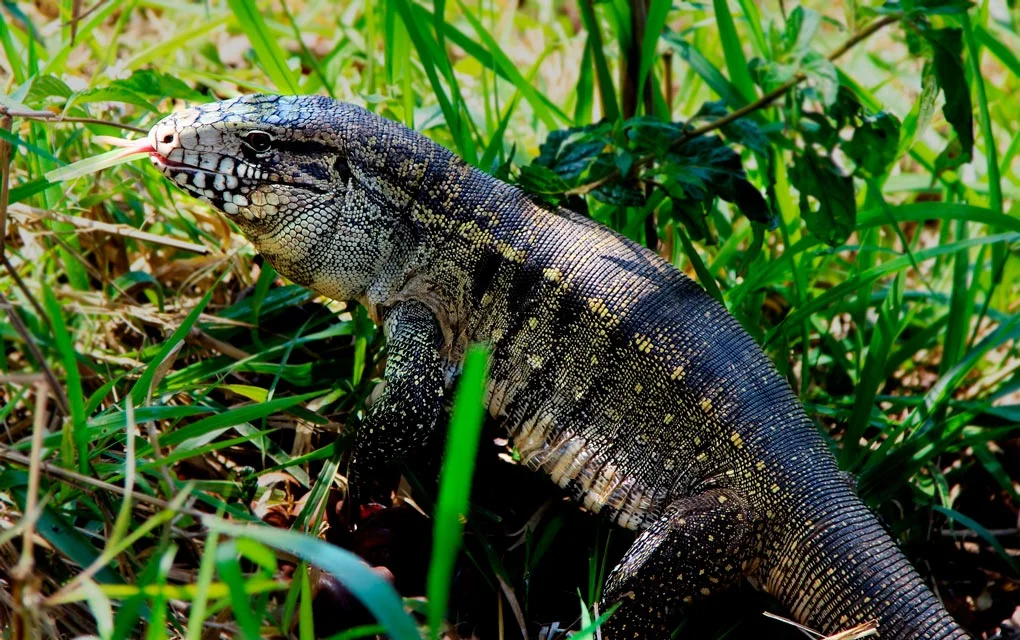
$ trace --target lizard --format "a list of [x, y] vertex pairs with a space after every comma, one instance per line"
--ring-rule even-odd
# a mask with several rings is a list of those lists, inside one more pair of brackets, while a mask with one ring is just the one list
[[225, 213], [281, 275], [328, 298], [362, 304], [387, 339], [382, 392], [366, 411], [352, 449], [352, 478], [417, 451], [433, 432], [469, 344], [482, 342], [490, 348], [489, 376], [483, 400], [490, 416], [504, 427], [525, 466], [543, 472], [587, 509], [639, 534], [606, 581], [600, 607], [619, 605], [602, 629], [605, 639], [667, 638], [678, 618], [696, 602], [747, 580], [783, 603], [795, 620], [824, 634], [875, 620], [882, 639], [956, 639], [967, 638], [842, 473], [830, 449], [784, 377], [724, 306], [667, 260], [582, 214], [545, 204], [472, 166], [429, 138], [360, 107], [321, 96], [246, 95], [173, 113], [154, 125], [148, 135], [151, 162], [176, 186]]

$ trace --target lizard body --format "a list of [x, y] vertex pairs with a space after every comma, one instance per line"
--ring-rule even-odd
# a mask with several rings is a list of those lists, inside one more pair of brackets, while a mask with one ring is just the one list
[[468, 343], [486, 342], [493, 350], [486, 402], [490, 414], [506, 428], [525, 465], [546, 473], [585, 507], [641, 534], [607, 581], [603, 605], [622, 603], [605, 627], [606, 638], [663, 638], [684, 607], [747, 578], [779, 599], [799, 622], [829, 633], [875, 618], [882, 638], [966, 638], [837, 469], [835, 460], [785, 380], [740, 325], [693, 281], [649, 250], [578, 214], [542, 205], [519, 190], [477, 170], [423, 136], [357, 107], [320, 97], [247, 96], [174, 114], [151, 129], [152, 161], [181, 188], [223, 210], [282, 274], [331, 298], [361, 302], [388, 336], [387, 386], [367, 413], [353, 456], [356, 471], [411, 453], [431, 433]]

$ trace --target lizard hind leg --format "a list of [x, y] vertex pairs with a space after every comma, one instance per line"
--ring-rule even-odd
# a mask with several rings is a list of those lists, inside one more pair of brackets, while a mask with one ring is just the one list
[[603, 640], [648, 639], [668, 639], [685, 608], [698, 600], [736, 584], [744, 575], [744, 567], [752, 558], [750, 513], [744, 500], [737, 492], [727, 489], [713, 489], [671, 503], [662, 517], [642, 533], [608, 577], [600, 608], [604, 611], [617, 602], [619, 606], [603, 627]]

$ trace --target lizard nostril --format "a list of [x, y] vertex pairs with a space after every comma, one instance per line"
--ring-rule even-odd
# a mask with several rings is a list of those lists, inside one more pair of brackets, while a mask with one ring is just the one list
[[163, 144], [168, 144], [173, 143], [174, 139], [174, 134], [170, 133], [164, 136], [162, 140]]

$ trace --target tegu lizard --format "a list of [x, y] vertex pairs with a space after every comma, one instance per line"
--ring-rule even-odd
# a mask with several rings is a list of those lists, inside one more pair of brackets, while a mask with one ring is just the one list
[[967, 638], [838, 469], [835, 459], [783, 376], [725, 308], [679, 270], [646, 248], [577, 213], [541, 204], [524, 192], [470, 166], [441, 146], [403, 126], [356, 106], [317, 96], [250, 95], [173, 114], [154, 126], [149, 135], [152, 161], [171, 182], [226, 214], [280, 273], [326, 297], [362, 304], [387, 335], [386, 387], [367, 412], [353, 451], [353, 468], [367, 470], [410, 453], [431, 434], [469, 343], [485, 343], [492, 351], [485, 403], [491, 416], [504, 426], [524, 464], [547, 475], [586, 508], [641, 534], [607, 579], [602, 607], [621, 603], [604, 628], [605, 638], [666, 638], [684, 609], [745, 579], [776, 597], [798, 622], [827, 634], [875, 619], [882, 639]]

